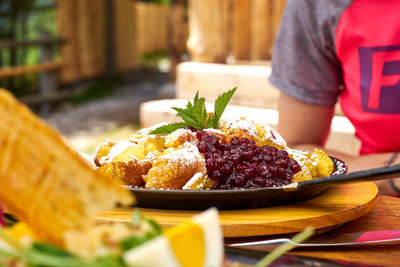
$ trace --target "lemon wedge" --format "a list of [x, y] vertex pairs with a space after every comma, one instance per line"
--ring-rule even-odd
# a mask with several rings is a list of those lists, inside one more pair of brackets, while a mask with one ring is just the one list
[[150, 241], [139, 247], [133, 249], [127, 252], [123, 255], [123, 259], [128, 266], [149, 267], [161, 266], [170, 267], [183, 267], [222, 266], [223, 260], [223, 239], [218, 217], [218, 212], [214, 207], [195, 216], [189, 221], [178, 225], [169, 229], [162, 235]]

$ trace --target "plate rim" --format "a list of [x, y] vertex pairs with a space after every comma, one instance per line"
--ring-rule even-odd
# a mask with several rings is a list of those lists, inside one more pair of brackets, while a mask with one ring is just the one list
[[[137, 187], [129, 185], [122, 185], [126, 188], [133, 193], [138, 192], [142, 193], [144, 192], [156, 194], [187, 194], [187, 193], [204, 195], [202, 194], [229, 194], [233, 193], [238, 194], [259, 193], [268, 190], [292, 190], [297, 188], [296, 184], [299, 182], [295, 182], [284, 186], [278, 187], [271, 187], [249, 188], [227, 189], [175, 189], [153, 188]], [[329, 156], [335, 165], [336, 169], [332, 174], [323, 178], [341, 175], [346, 173], [348, 170], [348, 166], [344, 161], [339, 159], [335, 157]]]

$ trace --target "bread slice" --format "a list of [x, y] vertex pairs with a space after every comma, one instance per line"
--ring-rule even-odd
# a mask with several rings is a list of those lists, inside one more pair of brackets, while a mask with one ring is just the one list
[[60, 135], [32, 112], [24, 105], [18, 102], [8, 91], [0, 89], [0, 201], [6, 208], [10, 212], [29, 225], [41, 241], [49, 242], [64, 246], [64, 234], [68, 231], [86, 231], [91, 227], [94, 221], [94, 217], [98, 212], [110, 209], [118, 202], [123, 203], [132, 203], [133, 197], [123, 188], [111, 179], [96, 172], [65, 143]]

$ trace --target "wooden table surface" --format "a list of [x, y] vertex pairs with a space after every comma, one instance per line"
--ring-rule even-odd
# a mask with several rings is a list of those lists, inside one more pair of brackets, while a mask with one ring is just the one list
[[[318, 248], [297, 248], [288, 253], [289, 254], [335, 260], [342, 260], [364, 264], [384, 266], [400, 266], [400, 245], [372, 245], [368, 246], [352, 247]], [[400, 229], [400, 198], [385, 196], [379, 196], [375, 207], [367, 214], [336, 229], [320, 235], [328, 239], [330, 236], [345, 233], [366, 231]], [[247, 247], [246, 249], [262, 251], [269, 251], [273, 248], [266, 246], [258, 246], [251, 248]], [[252, 242], [256, 238], [251, 238]], [[241, 239], [241, 241], [246, 241], [246, 239]]]
[[[361, 183], [357, 183], [338, 185], [330, 187], [325, 193], [309, 200], [282, 205], [255, 209], [231, 210], [219, 210], [219, 220], [222, 227], [224, 237], [238, 238], [270, 235], [287, 234], [293, 234], [301, 231], [307, 226], [315, 228], [317, 233], [321, 233], [336, 228], [344, 223], [354, 220], [368, 213], [375, 206], [377, 198], [378, 192], [376, 185], [372, 182], [365, 182]], [[163, 227], [169, 227], [186, 221], [199, 212], [198, 210], [176, 210], [152, 209], [140, 208], [142, 214], [157, 221]], [[101, 213], [96, 218], [99, 223], [103, 222], [116, 221], [131, 222], [133, 208], [117, 208], [112, 210]]]

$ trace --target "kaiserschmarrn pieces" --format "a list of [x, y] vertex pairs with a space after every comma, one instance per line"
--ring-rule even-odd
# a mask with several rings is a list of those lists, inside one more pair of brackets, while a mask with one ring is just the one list
[[197, 147], [187, 142], [182, 148], [176, 149], [169, 149], [165, 151], [165, 154], [157, 158], [154, 162], [148, 173], [144, 178], [146, 188], [158, 188], [181, 189], [197, 172], [205, 175], [206, 171], [204, 159], [197, 149]]
[[180, 128], [169, 134], [159, 135], [150, 133], [163, 123], [141, 130], [127, 141], [116, 142], [108, 141], [100, 144], [94, 156], [99, 171], [127, 185], [151, 188], [178, 189], [203, 189], [224, 188], [224, 186], [215, 187], [220, 179], [224, 176], [228, 187], [238, 187], [279, 186], [287, 183], [289, 176], [291, 182], [298, 182], [328, 176], [334, 171], [334, 164], [327, 154], [322, 150], [317, 149], [312, 152], [292, 149], [288, 147], [285, 141], [276, 130], [264, 123], [260, 123], [244, 118], [237, 119], [220, 119], [218, 129], [208, 129], [198, 130], [186, 128]]
[[289, 155], [299, 163], [301, 167], [301, 172], [295, 174], [293, 178], [293, 182], [297, 182], [314, 179], [315, 178], [320, 178], [328, 176], [334, 171], [334, 166], [333, 162], [329, 157], [324, 151], [320, 149], [316, 149], [312, 152], [300, 150], [288, 149]]
[[278, 132], [274, 130], [271, 126], [265, 123], [258, 123], [247, 119], [243, 117], [238, 119], [231, 119], [221, 120], [219, 126], [219, 130], [221, 130], [226, 137], [227, 135], [227, 140], [229, 141], [235, 136], [239, 138], [246, 138], [253, 139], [257, 145], [261, 146], [266, 145], [273, 146], [279, 149], [285, 148], [287, 145], [285, 141]]
[[103, 173], [125, 184], [135, 186], [141, 186], [145, 184], [142, 176], [146, 174], [151, 167], [153, 162], [158, 156], [164, 145], [164, 138], [153, 138], [151, 139], [143, 140], [139, 143], [134, 143], [130, 141], [122, 141], [110, 147], [107, 154], [101, 154], [100, 152], [105, 151], [109, 142], [101, 144], [95, 155], [95, 162], [100, 162], [100, 167], [98, 168], [98, 172]]

